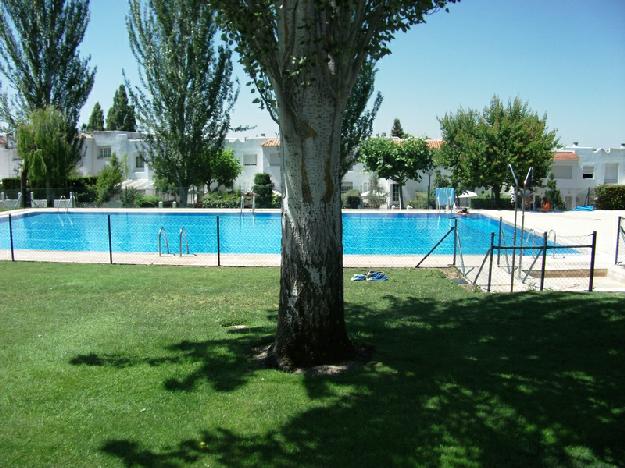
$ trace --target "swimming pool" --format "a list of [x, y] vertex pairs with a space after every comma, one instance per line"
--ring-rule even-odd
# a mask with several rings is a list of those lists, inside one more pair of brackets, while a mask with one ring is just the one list
[[[190, 251], [197, 254], [217, 252], [217, 215], [219, 219], [219, 245], [221, 253], [256, 254], [276, 254], [280, 253], [281, 229], [281, 213], [258, 213], [174, 212], [141, 212], [129, 210], [124, 212], [63, 212], [35, 212], [14, 216], [12, 220], [14, 249], [33, 250], [107, 252], [109, 248], [108, 239], [108, 214], [111, 221], [111, 243], [113, 252], [158, 253], [158, 232], [163, 227], [165, 234], [162, 238], [163, 250], [166, 236], [172, 253], [178, 250], [180, 229], [185, 229]], [[499, 232], [499, 220], [478, 214], [463, 216], [441, 213], [343, 213], [344, 251], [346, 255], [413, 255], [426, 254], [445, 234], [457, 219], [463, 255], [484, 255], [489, 248], [491, 232]], [[9, 249], [8, 218], [0, 218], [0, 249]], [[448, 255], [453, 253], [453, 235], [449, 235], [435, 251], [434, 255]], [[503, 230], [505, 239], [512, 239], [514, 228], [504, 222]], [[526, 238], [525, 245], [539, 245], [542, 239], [530, 234]]]

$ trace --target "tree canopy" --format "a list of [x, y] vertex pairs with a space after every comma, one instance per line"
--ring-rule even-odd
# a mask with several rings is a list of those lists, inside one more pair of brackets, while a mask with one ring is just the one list
[[400, 120], [396, 117], [393, 122], [393, 125], [391, 131], [391, 136], [403, 139], [407, 136], [402, 127]]
[[99, 102], [96, 102], [90, 115], [86, 128], [89, 131], [100, 131], [104, 130], [104, 114]]
[[[395, 141], [391, 139], [375, 137], [365, 141], [360, 147], [360, 159], [368, 170], [377, 173], [380, 177], [393, 180], [402, 188], [409, 179], [419, 181], [423, 173], [432, 168], [432, 153], [425, 140], [412, 137], [399, 141]], [[400, 206], [403, 202], [400, 188]]]
[[344, 114], [354, 85], [366, 60], [376, 61], [390, 52], [389, 43], [398, 31], [406, 31], [410, 26], [424, 22], [427, 15], [455, 0], [394, 0], [380, 1], [324, 0], [275, 1], [271, 0], [207, 0], [219, 9], [222, 28], [227, 32], [227, 38], [235, 43], [243, 66], [256, 84], [263, 103], [274, 105], [286, 156], [283, 160], [284, 197], [283, 202], [281, 281], [277, 331], [270, 355], [279, 366], [288, 368], [340, 361], [353, 356], [354, 348], [347, 334], [344, 319], [340, 183], [341, 179], [341, 135]]
[[367, 110], [367, 105], [373, 94], [376, 70], [374, 62], [369, 60], [365, 62], [351, 92], [344, 114], [341, 135], [341, 178], [358, 161], [358, 149], [360, 144], [371, 136], [374, 121], [383, 99], [381, 93], [377, 93], [371, 108]]
[[472, 190], [477, 187], [491, 188], [496, 199], [500, 198], [502, 187], [514, 183], [507, 164], [511, 164], [519, 177], [524, 177], [530, 167], [533, 167], [533, 179], [536, 184], [548, 175], [553, 159], [553, 151], [558, 143], [556, 132], [548, 129], [546, 115], [540, 116], [529, 108], [528, 104], [517, 98], [505, 104], [495, 95], [489, 105], [481, 111], [459, 109], [455, 114], [446, 114], [440, 121], [444, 143], [441, 149], [441, 158], [446, 167], [450, 168], [452, 185], [458, 188]]
[[113, 103], [107, 114], [107, 130], [116, 131], [125, 131], [132, 132], [136, 131], [136, 119], [134, 109], [129, 103], [129, 102], [125, 87], [123, 84], [119, 86], [114, 95]]
[[68, 138], [74, 138], [80, 111], [92, 89], [96, 69], [89, 66], [89, 57], [82, 59], [78, 50], [84, 36], [89, 20], [89, 0], [1, 0], [0, 6], [0, 71], [7, 79], [13, 93], [12, 99], [2, 98], [6, 105], [0, 105], [3, 114], [0, 118], [15, 128], [18, 122], [34, 110], [53, 106], [64, 115], [69, 129]]
[[230, 112], [238, 94], [231, 78], [232, 71], [231, 52], [227, 47], [221, 46], [214, 50], [214, 37], [217, 29], [214, 9], [203, 0], [151, 0], [147, 3], [140, 0], [130, 0], [130, 14], [126, 17], [131, 46], [139, 67], [141, 86], [129, 87], [130, 96], [142, 127], [147, 133], [145, 158], [154, 170], [158, 178], [179, 188], [180, 202], [185, 205], [189, 186], [204, 184], [210, 172], [211, 160], [222, 151], [230, 120]]
[[18, 156], [23, 160], [23, 170], [27, 174], [33, 187], [46, 187], [48, 191], [48, 200], [52, 201], [53, 195], [50, 189], [66, 187], [68, 177], [74, 169], [77, 161], [73, 156], [71, 145], [67, 142], [67, 128], [65, 115], [51, 106], [43, 109], [36, 109], [30, 113], [28, 121], [22, 123], [17, 127], [16, 135]]

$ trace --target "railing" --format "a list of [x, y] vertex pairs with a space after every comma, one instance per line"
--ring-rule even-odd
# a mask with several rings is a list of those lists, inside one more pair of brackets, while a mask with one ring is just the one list
[[186, 245], [186, 254], [188, 255], [190, 254], [187, 230], [183, 227], [181, 227], [179, 233], [179, 256], [183, 256], [183, 243], [187, 244]]
[[158, 240], [158, 250], [159, 256], [162, 256], [162, 242], [163, 238], [164, 238], [166, 249], [166, 253], [170, 255], [169, 245], [168, 240], [167, 233], [164, 227], [161, 227], [158, 232], [157, 238]]

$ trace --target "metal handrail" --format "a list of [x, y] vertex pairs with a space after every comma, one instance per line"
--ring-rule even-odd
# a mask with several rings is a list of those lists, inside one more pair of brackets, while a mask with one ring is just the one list
[[159, 256], [162, 256], [162, 240], [164, 237], [167, 254], [170, 254], [169, 245], [168, 240], [167, 233], [164, 227], [161, 227], [158, 232], [157, 238], [158, 240], [158, 250]]
[[179, 233], [179, 256], [183, 256], [183, 238], [186, 244], [186, 254], [189, 255], [190, 253], [189, 249], [188, 236], [187, 230], [183, 227], [181, 227]]

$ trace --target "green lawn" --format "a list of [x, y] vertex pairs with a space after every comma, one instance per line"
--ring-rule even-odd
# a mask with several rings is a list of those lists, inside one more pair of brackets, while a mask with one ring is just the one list
[[250, 358], [252, 348], [270, 341], [277, 307], [278, 270], [269, 268], [223, 269], [131, 266], [0, 263], [0, 466], [298, 466], [403, 466], [416, 465], [515, 466], [548, 465], [553, 466], [622, 465], [625, 459], [625, 304], [622, 296], [553, 293], [491, 296], [467, 291], [447, 281], [438, 271], [390, 270], [388, 283], [346, 283], [347, 319], [354, 340], [376, 345], [373, 361], [337, 376], [291, 374], [260, 368]]

